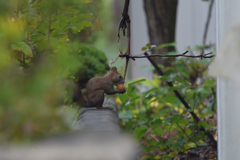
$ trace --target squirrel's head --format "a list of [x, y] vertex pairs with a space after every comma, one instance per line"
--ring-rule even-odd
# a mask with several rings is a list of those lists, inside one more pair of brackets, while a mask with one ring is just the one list
[[116, 67], [112, 67], [111, 72], [110, 70], [111, 75], [111, 79], [115, 86], [116, 85], [122, 83], [122, 84], [125, 83], [124, 79], [120, 73], [118, 71], [117, 73], [117, 68]]

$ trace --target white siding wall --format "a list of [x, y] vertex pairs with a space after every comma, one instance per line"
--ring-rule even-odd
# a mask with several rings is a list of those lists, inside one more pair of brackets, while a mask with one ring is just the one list
[[[202, 44], [203, 34], [208, 12], [209, 3], [201, 0], [179, 0], [178, 8], [177, 21], [176, 35], [177, 49], [180, 53], [184, 52], [186, 47], [189, 46], [193, 47], [198, 44]], [[133, 55], [142, 53], [141, 48], [146, 45], [149, 41], [145, 12], [144, 11], [143, 0], [131, 0], [130, 8], [131, 28], [132, 26], [131, 33], [131, 39], [132, 37], [131, 46], [131, 52]], [[150, 66], [151, 66], [147, 59], [137, 59], [136, 62], [131, 63], [130, 72], [130, 78], [135, 78], [144, 77], [152, 79], [152, 75], [149, 71]], [[215, 5], [214, 3], [212, 14], [212, 16], [208, 32], [207, 43], [210, 42], [215, 43], [215, 20], [216, 16], [215, 11]]]
[[[240, 155], [239, 149], [240, 143], [240, 130], [239, 126], [240, 118], [239, 114], [240, 112], [240, 87], [239, 83], [240, 79], [239, 65], [240, 59], [240, 45], [239, 47], [240, 41], [240, 16], [239, 12], [240, 8], [240, 0], [222, 0], [217, 2], [216, 6], [217, 22], [217, 55], [210, 67], [209, 74], [219, 77], [217, 85], [217, 93], [218, 127], [218, 160], [232, 160], [239, 159]], [[228, 34], [231, 29], [230, 35]], [[230, 28], [235, 27], [234, 29]]]

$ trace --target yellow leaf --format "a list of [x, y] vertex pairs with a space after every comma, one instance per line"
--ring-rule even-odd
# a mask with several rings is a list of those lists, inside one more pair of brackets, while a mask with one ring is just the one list
[[121, 98], [116, 98], [115, 100], [117, 104], [122, 104], [121, 100], [119, 99]]
[[27, 56], [32, 58], [32, 54], [30, 53], [28, 53]]
[[133, 115], [134, 114], [138, 114], [139, 112], [139, 110], [132, 110]]
[[59, 52], [58, 51], [58, 50], [54, 50], [53, 53]]
[[181, 107], [179, 110], [180, 115], [183, 111], [184, 111]]
[[177, 113], [179, 110], [179, 108], [178, 107], [174, 107], [174, 109]]
[[153, 158], [156, 159], [160, 159], [162, 158], [158, 155], [157, 155]]

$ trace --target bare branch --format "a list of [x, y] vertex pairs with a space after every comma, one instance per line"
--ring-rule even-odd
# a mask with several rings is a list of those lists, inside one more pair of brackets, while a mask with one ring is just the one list
[[[129, 57], [130, 53], [130, 19], [128, 13], [128, 11], [130, 0], [125, 0], [125, 2], [124, 9], [122, 14], [122, 18], [119, 25], [118, 34], [118, 39], [119, 37], [118, 41], [120, 39], [120, 35], [119, 33], [121, 29], [123, 32], [124, 37], [125, 35], [125, 30], [127, 27], [127, 50], [125, 54], [126, 55], [128, 55]], [[124, 78], [125, 80], [128, 65], [129, 59], [130, 58], [126, 56], [126, 61], [124, 73]]]
[[[123, 57], [130, 58], [134, 60], [136, 58], [140, 58], [155, 57], [170, 57], [168, 58], [181, 57], [196, 58], [211, 58], [215, 56], [216, 55], [212, 55], [211, 56], [212, 52], [206, 54], [196, 55], [187, 55], [185, 54], [189, 52], [187, 51], [181, 54], [171, 55], [156, 54], [148, 55], [142, 56], [144, 55], [135, 56], [124, 54], [119, 55], [119, 57]], [[144, 54], [147, 53], [146, 51]]]
[[203, 38], [203, 42], [201, 43], [203, 43], [202, 54], [204, 54], [204, 48], [206, 44], [207, 35], [210, 21], [212, 9], [214, 1], [215, 0], [211, 0], [209, 7], [207, 20], [205, 26]]
[[112, 64], [116, 62], [115, 61], [119, 58], [119, 54], [115, 59], [110, 60], [109, 65], [110, 68], [112, 68]]

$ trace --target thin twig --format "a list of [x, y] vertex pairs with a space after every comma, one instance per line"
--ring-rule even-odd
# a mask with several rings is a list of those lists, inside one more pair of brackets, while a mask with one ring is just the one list
[[31, 49], [33, 54], [33, 58], [35, 58], [36, 54], [35, 48], [33, 44], [29, 41], [27, 39], [25, 36], [24, 31], [21, 27], [19, 21], [18, 22], [18, 18], [16, 14], [17, 13], [12, 12], [13, 17], [15, 18], [18, 25], [18, 27], [20, 30], [25, 42], [29, 45]]
[[207, 35], [210, 21], [211, 17], [212, 8], [213, 6], [214, 0], [211, 0], [209, 7], [207, 20], [205, 26], [203, 38], [203, 41], [202, 44], [203, 42], [202, 53], [201, 53], [203, 56], [204, 52], [204, 48], [206, 44]]
[[212, 111], [214, 112], [215, 111], [214, 107], [216, 99], [216, 93], [213, 87], [211, 87], [211, 90], [214, 98], [212, 106]]
[[[124, 54], [119, 55], [119, 57], [124, 57], [133, 59], [137, 58], [141, 58], [154, 57], [166, 57], [170, 58], [177, 57], [181, 57], [196, 58], [211, 58], [215, 56], [216, 55], [209, 55], [213, 53], [211, 52], [206, 54], [196, 55], [187, 55], [185, 54], [189, 51], [187, 51], [181, 54], [171, 55], [155, 54], [148, 55], [142, 56], [144, 55], [135, 56]], [[144, 54], [147, 53], [146, 51]]]
[[[125, 0], [125, 2], [124, 9], [122, 14], [122, 18], [119, 25], [118, 33], [118, 37], [120, 40], [120, 33], [119, 33], [121, 29], [123, 32], [124, 37], [125, 35], [125, 30], [127, 27], [127, 50], [125, 54], [126, 55], [130, 56], [130, 34], [131, 36], [130, 29], [130, 19], [128, 13], [128, 11], [130, 0]], [[124, 78], [125, 80], [128, 65], [130, 57], [126, 57], [126, 61], [124, 73]]]
[[188, 135], [182, 127], [177, 123], [176, 122], [177, 125], [182, 131], [186, 136], [187, 138], [188, 136]]
[[51, 28], [52, 21], [51, 16], [52, 16], [50, 12], [49, 13], [49, 19], [48, 28], [47, 41], [46, 52], [46, 56], [49, 52], [50, 42]]
[[[42, 20], [36, 27], [29, 35], [33, 34], [33, 32], [35, 32], [44, 21], [45, 20], [47, 16], [45, 16]], [[42, 34], [45, 36], [45, 34], [43, 32]]]

